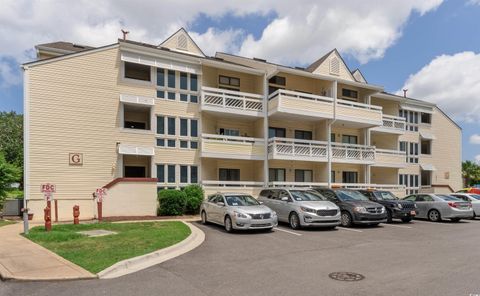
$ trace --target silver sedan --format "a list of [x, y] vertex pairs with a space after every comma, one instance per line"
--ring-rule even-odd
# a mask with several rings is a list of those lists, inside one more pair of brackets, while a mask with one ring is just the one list
[[451, 195], [458, 198], [471, 203], [474, 213], [475, 217], [480, 217], [480, 194], [464, 193], [452, 193]]
[[210, 196], [202, 204], [200, 210], [202, 222], [205, 224], [210, 222], [224, 226], [227, 232], [232, 232], [233, 230], [262, 229], [271, 229], [278, 225], [277, 214], [269, 208], [261, 204], [253, 197], [247, 194], [231, 193], [218, 193]]
[[471, 219], [473, 216], [472, 206], [470, 202], [466, 202], [453, 196], [441, 194], [416, 194], [405, 197], [405, 200], [409, 200], [414, 201], [417, 205], [417, 218], [425, 218], [433, 222], [438, 222], [444, 219], [449, 219], [452, 221], [457, 222], [463, 219]]

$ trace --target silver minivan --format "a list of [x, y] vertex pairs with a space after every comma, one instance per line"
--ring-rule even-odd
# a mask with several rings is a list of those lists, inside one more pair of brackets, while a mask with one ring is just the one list
[[279, 221], [289, 223], [292, 229], [297, 229], [302, 227], [311, 226], [334, 228], [341, 223], [341, 219], [340, 210], [338, 206], [331, 202], [314, 190], [301, 188], [273, 188], [262, 190], [258, 199], [262, 203], [276, 212]]

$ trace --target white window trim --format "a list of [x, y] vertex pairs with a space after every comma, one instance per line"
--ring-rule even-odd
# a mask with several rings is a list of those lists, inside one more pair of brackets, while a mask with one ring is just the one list
[[133, 84], [145, 86], [149, 86], [156, 85], [156, 68], [151, 66], [150, 67], [150, 81], [139, 80], [125, 77], [125, 61], [122, 61], [120, 72], [121, 76], [121, 81], [128, 84]]

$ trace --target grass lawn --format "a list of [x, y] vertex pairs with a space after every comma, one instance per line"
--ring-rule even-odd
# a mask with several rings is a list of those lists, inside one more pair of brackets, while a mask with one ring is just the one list
[[0, 220], [0, 227], [3, 226], [11, 224], [12, 224], [16, 223], [12, 221]]
[[[191, 232], [188, 226], [181, 222], [175, 221], [159, 222], [123, 223], [105, 223], [72, 225], [74, 224], [62, 225], [54, 225], [51, 232], [45, 232], [43, 226], [32, 228], [30, 232], [26, 237], [74, 263], [93, 273], [97, 273], [119, 261], [145, 254], [170, 246], [179, 242], [186, 238]], [[95, 229], [100, 229], [114, 231], [118, 234], [99, 237], [88, 237], [75, 232]]]

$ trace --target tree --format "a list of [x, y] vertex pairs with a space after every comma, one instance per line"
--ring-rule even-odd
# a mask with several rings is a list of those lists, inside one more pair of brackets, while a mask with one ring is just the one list
[[478, 182], [480, 179], [480, 166], [475, 163], [471, 161], [464, 161], [462, 164], [462, 174], [465, 180], [465, 184], [467, 187], [473, 185], [474, 182]]
[[21, 175], [21, 172], [19, 168], [14, 165], [7, 162], [6, 162], [5, 158], [1, 153], [0, 156], [0, 199], [2, 199], [6, 197], [6, 195], [7, 191], [11, 189], [11, 184], [18, 181]]
[[13, 111], [9, 112], [0, 112], [0, 153], [3, 154], [4, 158], [6, 162], [15, 166], [19, 168], [22, 173], [20, 174], [15, 182], [23, 183], [22, 174], [23, 176], [23, 115], [17, 113]]

